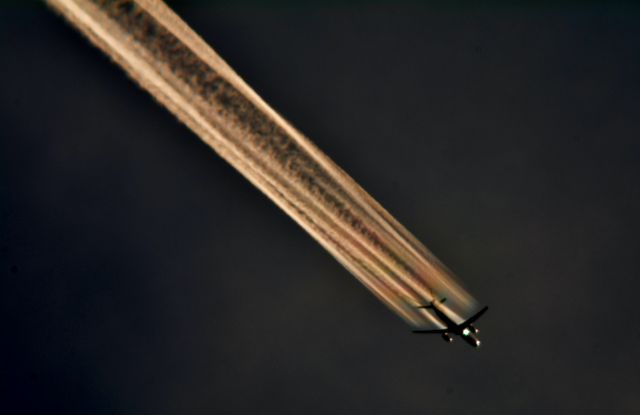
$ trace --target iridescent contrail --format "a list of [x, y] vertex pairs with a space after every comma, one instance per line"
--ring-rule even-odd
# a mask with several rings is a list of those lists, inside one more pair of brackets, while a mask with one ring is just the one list
[[47, 0], [48, 4], [60, 13], [123, 68], [135, 80], [298, 223], [383, 302], [411, 325], [417, 326], [439, 324], [428, 312], [415, 306], [431, 301], [435, 295], [448, 297], [447, 309], [457, 320], [477, 307], [474, 299], [461, 287], [447, 268], [354, 181], [311, 142], [264, 102], [217, 54], [168, 7], [160, 0]]

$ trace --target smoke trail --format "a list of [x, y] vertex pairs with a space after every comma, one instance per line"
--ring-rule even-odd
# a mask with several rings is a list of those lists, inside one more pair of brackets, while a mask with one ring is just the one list
[[412, 326], [438, 324], [429, 313], [415, 307], [433, 300], [434, 295], [448, 297], [447, 307], [455, 319], [470, 312], [476, 304], [472, 297], [458, 284], [450, 271], [344, 172], [306, 138], [271, 108], [195, 33], [160, 0], [46, 0], [49, 4], [127, 71], [129, 75], [173, 113], [204, 141], [285, 211], [384, 303]]

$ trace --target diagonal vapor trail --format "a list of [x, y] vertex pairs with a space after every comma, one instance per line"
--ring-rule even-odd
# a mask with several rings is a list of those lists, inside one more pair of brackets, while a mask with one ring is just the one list
[[161, 0], [46, 0], [51, 7], [62, 15], [125, 70], [136, 81], [183, 122], [197, 135], [299, 224], [375, 295], [409, 324], [416, 326], [440, 325], [426, 310], [415, 308], [440, 296], [447, 296], [447, 310], [457, 321], [477, 307], [475, 300], [456, 280], [448, 269], [353, 180], [303, 135], [271, 108], [192, 30]]

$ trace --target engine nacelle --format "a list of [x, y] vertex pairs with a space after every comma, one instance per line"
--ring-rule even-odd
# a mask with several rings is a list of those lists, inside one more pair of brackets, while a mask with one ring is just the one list
[[463, 340], [475, 348], [479, 347], [481, 343], [479, 339], [472, 333], [470, 332], [466, 334], [462, 333], [464, 334], [461, 336]]
[[480, 330], [476, 328], [476, 327], [471, 324], [468, 327], [470, 332], [474, 334], [480, 333], [479, 332]]
[[448, 333], [444, 333], [443, 332], [442, 337], [445, 341], [449, 343], [453, 341], [453, 339]]

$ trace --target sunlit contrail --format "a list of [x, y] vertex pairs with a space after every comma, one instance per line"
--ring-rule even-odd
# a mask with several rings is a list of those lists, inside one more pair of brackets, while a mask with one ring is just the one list
[[431, 301], [434, 296], [447, 296], [447, 310], [458, 320], [477, 306], [472, 297], [458, 284], [450, 271], [401, 225], [319, 149], [264, 102], [210, 47], [160, 0], [46, 0], [49, 4], [127, 71], [129, 75], [173, 113], [204, 141], [270, 198], [310, 234], [371, 291], [408, 323], [417, 326], [439, 324], [428, 312], [415, 306]]

